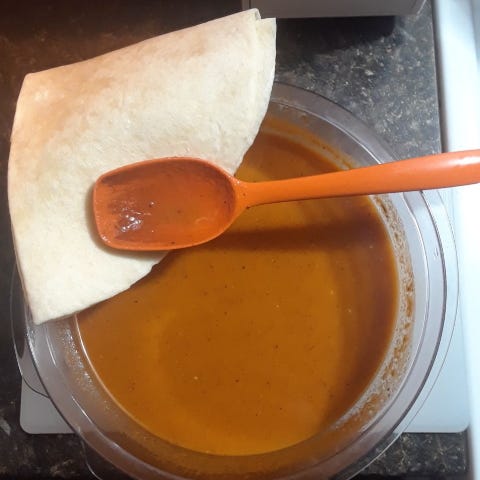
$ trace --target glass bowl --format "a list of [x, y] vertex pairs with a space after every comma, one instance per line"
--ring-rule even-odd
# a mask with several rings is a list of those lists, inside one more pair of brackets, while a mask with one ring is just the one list
[[[457, 300], [457, 277], [455, 247], [447, 215], [438, 194], [432, 191], [385, 195], [372, 197], [387, 227], [394, 247], [399, 274], [400, 300], [394, 336], [384, 362], [369, 388], [355, 406], [328, 430], [293, 446], [270, 453], [246, 456], [218, 456], [195, 452], [168, 443], [146, 431], [122, 411], [106, 392], [92, 371], [83, 350], [75, 317], [36, 326], [32, 322], [26, 305], [17, 322], [23, 322], [27, 339], [38, 373], [51, 399], [72, 428], [87, 444], [119, 469], [136, 478], [251, 479], [348, 478], [356, 474], [391, 444], [406, 427], [427, 395], [441, 366], [452, 332]], [[348, 112], [319, 95], [287, 85], [275, 83], [268, 112], [308, 131], [332, 148], [333, 159], [343, 168], [391, 161], [395, 158], [370, 129]]]

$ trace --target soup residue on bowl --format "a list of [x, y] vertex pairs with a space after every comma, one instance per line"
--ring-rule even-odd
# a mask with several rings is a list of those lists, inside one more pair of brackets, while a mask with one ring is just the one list
[[[126, 291], [78, 315], [78, 327], [85, 353], [98, 378], [115, 402], [133, 419], [156, 436], [187, 449], [221, 455], [248, 455], [278, 450], [300, 442], [330, 427], [351, 409], [369, 386], [383, 361], [391, 341], [398, 307], [398, 278], [393, 250], [388, 232], [374, 202], [366, 196], [283, 203], [252, 208], [242, 215], [224, 235], [204, 245], [170, 253], [149, 275]], [[258, 181], [317, 174], [338, 169], [329, 156], [283, 134], [277, 122], [274, 129], [266, 122], [236, 175], [243, 180]]]

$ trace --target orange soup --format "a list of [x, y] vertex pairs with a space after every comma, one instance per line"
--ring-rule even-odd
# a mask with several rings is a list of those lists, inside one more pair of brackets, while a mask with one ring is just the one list
[[[146, 429], [171, 443], [197, 451], [229, 455], [243, 455], [273, 451], [302, 441], [330, 426], [351, 408], [368, 386], [382, 362], [392, 335], [397, 306], [397, 276], [392, 248], [386, 229], [373, 203], [366, 197], [303, 201], [255, 207], [243, 214], [228, 232], [210, 243], [169, 254], [150, 274], [127, 291], [80, 314], [78, 324], [86, 354], [99, 379], [118, 405]], [[272, 130], [262, 129], [237, 174], [241, 179], [252, 181], [285, 178], [331, 171], [337, 168], [320, 154]]]

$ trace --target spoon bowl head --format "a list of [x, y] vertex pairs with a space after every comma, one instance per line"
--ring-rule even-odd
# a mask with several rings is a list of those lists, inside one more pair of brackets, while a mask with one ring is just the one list
[[145, 161], [128, 165], [104, 174], [95, 183], [93, 193], [93, 206], [95, 221], [99, 235], [105, 244], [116, 249], [131, 250], [170, 250], [196, 245], [212, 239], [221, 234], [233, 221], [236, 215], [236, 180], [227, 173], [210, 162], [193, 158], [173, 157]]

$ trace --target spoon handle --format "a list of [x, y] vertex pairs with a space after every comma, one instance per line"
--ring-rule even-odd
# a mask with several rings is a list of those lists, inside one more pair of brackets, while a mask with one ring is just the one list
[[245, 207], [263, 204], [287, 201], [329, 197], [375, 194], [432, 189], [465, 185], [480, 182], [480, 150], [465, 151], [436, 154], [371, 166], [299, 178], [264, 182], [250, 183], [238, 181], [240, 192], [239, 199]]

